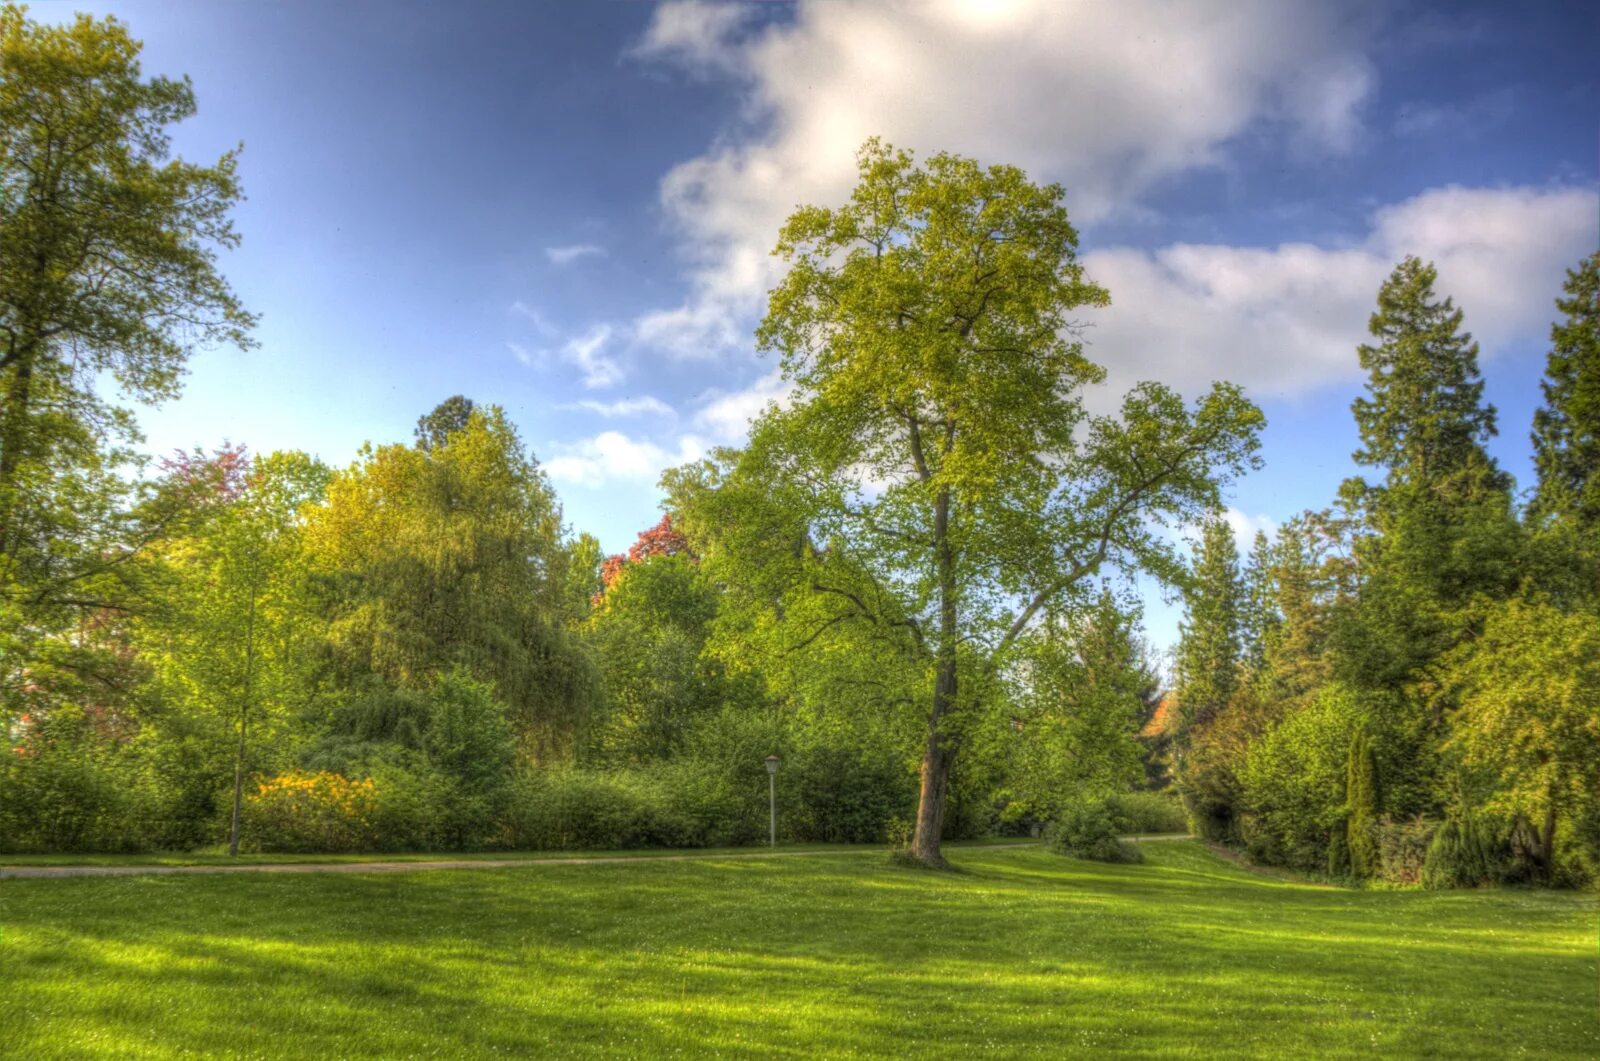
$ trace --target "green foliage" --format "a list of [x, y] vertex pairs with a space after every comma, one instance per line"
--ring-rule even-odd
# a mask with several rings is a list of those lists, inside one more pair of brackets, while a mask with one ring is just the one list
[[150, 832], [151, 793], [146, 785], [131, 784], [131, 755], [124, 743], [105, 741], [99, 728], [105, 723], [76, 706], [66, 705], [35, 720], [30, 718], [21, 728], [21, 742], [0, 755], [0, 852], [71, 851], [132, 851], [148, 847]]
[[1421, 884], [1431, 889], [1470, 888], [1495, 883], [1503, 874], [1503, 855], [1498, 844], [1487, 826], [1478, 816], [1470, 815], [1449, 817], [1440, 825], [1429, 844], [1421, 873]]
[[238, 243], [229, 215], [240, 198], [236, 150], [205, 166], [170, 157], [170, 127], [196, 112], [189, 81], [141, 77], [140, 46], [119, 21], [79, 15], [56, 24], [29, 20], [24, 7], [0, 5], [0, 264], [0, 606], [4, 627], [0, 693], [16, 691], [18, 665], [47, 649], [33, 635], [71, 625], [86, 605], [126, 605], [139, 579], [141, 549], [163, 536], [173, 512], [134, 482], [137, 462], [124, 444], [139, 440], [131, 414], [102, 400], [97, 387], [109, 381], [134, 400], [152, 402], [175, 396], [190, 352], [219, 341], [247, 347], [253, 320], [216, 269], [218, 252]]
[[1362, 730], [1351, 742], [1348, 758], [1346, 786], [1346, 827], [1351, 870], [1356, 877], [1376, 876], [1379, 865], [1379, 848], [1377, 832], [1380, 802], [1376, 761], [1367, 734]]
[[1133, 791], [1114, 795], [1108, 798], [1107, 803], [1118, 832], [1125, 835], [1153, 835], [1188, 832], [1188, 819], [1182, 803], [1170, 792]]
[[1230, 524], [1218, 515], [1205, 521], [1198, 556], [1191, 578], [1192, 588], [1185, 595], [1186, 608], [1176, 660], [1176, 691], [1184, 724], [1203, 723], [1225, 707], [1238, 688], [1242, 658], [1241, 617], [1247, 606], [1246, 590], [1240, 574], [1237, 546]]
[[1048, 841], [1053, 851], [1077, 858], [1109, 863], [1137, 863], [1143, 861], [1143, 854], [1137, 846], [1119, 839], [1117, 822], [1111, 808], [1103, 801], [1087, 801], [1066, 808], [1048, 830]]
[[1536, 869], [1547, 878], [1556, 870], [1556, 829], [1561, 820], [1587, 812], [1600, 788], [1600, 616], [1593, 612], [1564, 610], [1542, 600], [1510, 600], [1489, 610], [1479, 639], [1454, 653], [1451, 673], [1460, 708], [1451, 718], [1449, 745], [1467, 767], [1484, 773], [1491, 784], [1480, 809], [1525, 825], [1535, 836]]
[[570, 759], [587, 717], [595, 686], [592, 664], [565, 629], [570, 610], [567, 551], [561, 541], [561, 509], [544, 477], [498, 406], [472, 411], [465, 424], [428, 450], [397, 445], [365, 449], [361, 460], [331, 478], [325, 504], [309, 510], [305, 535], [314, 570], [327, 588], [331, 618], [329, 632], [338, 683], [350, 688], [371, 674], [393, 688], [425, 689], [441, 674], [457, 666], [490, 685], [509, 713], [524, 753], [539, 762]]
[[1158, 685], [1137, 630], [1137, 608], [1119, 601], [1107, 590], [1084, 614], [1058, 619], [1024, 640], [1018, 649], [1017, 686], [1005, 701], [1010, 725], [1002, 727], [1005, 815], [1014, 820], [1048, 821], [1056, 818], [1064, 804], [1124, 791], [1136, 783], [1142, 775], [1137, 730], [1147, 701]]
[[1556, 306], [1565, 319], [1552, 326], [1551, 344], [1542, 385], [1544, 405], [1535, 412], [1532, 436], [1537, 485], [1529, 513], [1534, 521], [1569, 519], [1588, 531], [1600, 526], [1600, 443], [1600, 252], [1586, 258], [1568, 274], [1563, 290], [1566, 297], [1557, 299]]

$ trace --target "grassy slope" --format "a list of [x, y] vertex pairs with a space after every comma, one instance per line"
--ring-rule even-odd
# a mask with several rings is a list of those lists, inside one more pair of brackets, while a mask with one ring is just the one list
[[799, 859], [618, 864], [390, 875], [149, 877], [0, 882], [0, 1054], [19, 1056], [165, 1056], [194, 1051], [273, 1055], [414, 1056], [552, 1053], [905, 1054], [1280, 1056], [1600, 1056], [1594, 897], [1544, 892], [1355, 892], [1253, 877], [1188, 842], [1149, 844], [1145, 866], [1113, 867], [1069, 861], [1039, 849], [971, 848], [952, 853], [963, 873], [937, 874], [896, 868], [874, 855], [828, 855]]

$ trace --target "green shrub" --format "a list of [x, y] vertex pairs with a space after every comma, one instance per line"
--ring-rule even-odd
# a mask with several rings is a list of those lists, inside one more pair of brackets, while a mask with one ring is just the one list
[[336, 853], [368, 851], [376, 847], [376, 784], [370, 779], [353, 780], [335, 773], [292, 771], [261, 780], [246, 792], [241, 808], [241, 849], [254, 852], [301, 852]]
[[1138, 835], [1147, 834], [1184, 833], [1188, 832], [1188, 817], [1182, 804], [1174, 794], [1170, 792], [1137, 791], [1113, 796], [1107, 801], [1117, 829], [1120, 833]]
[[1436, 830], [1426, 852], [1420, 876], [1421, 884], [1430, 889], [1470, 888], [1497, 882], [1503, 874], [1499, 847], [1487, 826], [1477, 818], [1469, 815], [1449, 818]]
[[1387, 817], [1380, 819], [1372, 828], [1376, 858], [1372, 876], [1389, 883], [1410, 885], [1421, 883], [1428, 850], [1438, 825], [1436, 820], [1419, 816], [1411, 819], [1398, 820]]
[[124, 746], [97, 736], [94, 722], [76, 705], [61, 705], [34, 723], [21, 744], [0, 749], [0, 852], [129, 852], [147, 849], [152, 825], [158, 817], [151, 788], [143, 783], [136, 759]]
[[1143, 861], [1143, 854], [1136, 846], [1120, 840], [1116, 823], [1110, 807], [1104, 802], [1087, 802], [1067, 808], [1050, 828], [1047, 835], [1051, 848], [1059, 853], [1082, 859], [1116, 863], [1135, 863]]

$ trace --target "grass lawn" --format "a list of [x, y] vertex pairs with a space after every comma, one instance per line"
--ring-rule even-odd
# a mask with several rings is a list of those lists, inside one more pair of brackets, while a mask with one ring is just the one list
[[0, 1055], [157, 1057], [201, 1053], [259, 1056], [483, 1056], [491, 1054], [954, 1055], [1308, 1057], [1600, 1057], [1595, 896], [1515, 890], [1463, 893], [1337, 890], [1255, 876], [1183, 841], [1148, 844], [1143, 866], [1078, 863], [1033, 847], [955, 848], [956, 874], [894, 868], [878, 853], [390, 874], [123, 877], [0, 881]]

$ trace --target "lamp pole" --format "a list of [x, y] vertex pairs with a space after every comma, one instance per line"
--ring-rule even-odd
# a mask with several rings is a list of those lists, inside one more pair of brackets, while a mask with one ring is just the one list
[[775, 755], [770, 755], [764, 759], [769, 776], [770, 843], [775, 849], [776, 843], [776, 816], [775, 777], [781, 760]]

